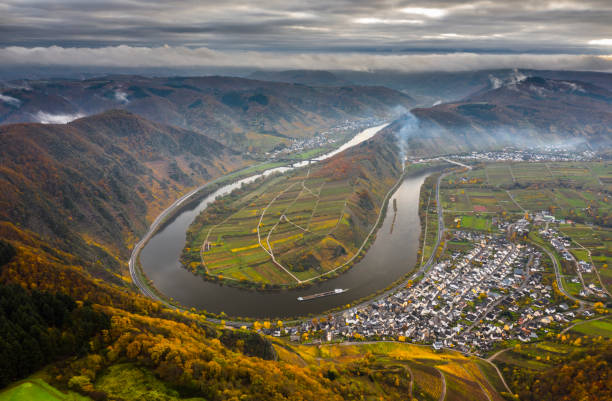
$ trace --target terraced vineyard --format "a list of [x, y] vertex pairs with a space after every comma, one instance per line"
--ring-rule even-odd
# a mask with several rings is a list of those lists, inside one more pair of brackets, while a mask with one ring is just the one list
[[403, 172], [393, 136], [377, 136], [366, 144], [337, 155], [325, 161], [278, 176], [272, 176], [250, 184], [222, 199], [217, 200], [199, 216], [190, 228], [182, 259], [185, 266], [209, 278], [250, 286], [273, 285], [293, 286], [330, 276], [348, 267], [356, 258], [374, 229], [388, 194]]

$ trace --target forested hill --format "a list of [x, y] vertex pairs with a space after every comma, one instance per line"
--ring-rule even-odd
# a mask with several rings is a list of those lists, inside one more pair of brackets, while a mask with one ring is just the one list
[[51, 248], [79, 256], [77, 264], [94, 265], [100, 274], [109, 271], [119, 273], [117, 259], [127, 260], [130, 245], [141, 235], [156, 214], [188, 189], [243, 165], [241, 157], [221, 144], [200, 134], [150, 122], [129, 112], [116, 110], [77, 120], [68, 124], [19, 124], [0, 126], [0, 222], [14, 231], [28, 230], [34, 233]]
[[255, 148], [287, 138], [309, 137], [320, 131], [335, 126], [341, 121], [367, 119], [373, 117], [389, 119], [396, 115], [398, 107], [409, 108], [415, 105], [413, 99], [406, 94], [384, 87], [349, 86], [327, 87], [318, 87], [295, 84], [262, 81], [231, 77], [188, 77], [148, 78], [136, 76], [110, 76], [85, 80], [20, 81], [11, 83], [1, 90], [3, 95], [15, 99], [12, 103], [0, 102], [0, 123], [33, 122], [60, 116], [89, 115], [116, 108], [126, 109], [153, 121], [183, 127], [209, 136], [237, 149]]

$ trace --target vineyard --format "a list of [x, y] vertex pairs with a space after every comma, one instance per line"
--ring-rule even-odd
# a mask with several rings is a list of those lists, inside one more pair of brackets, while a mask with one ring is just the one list
[[262, 285], [297, 285], [328, 276], [349, 266], [374, 228], [388, 192], [397, 182], [402, 170], [396, 153], [394, 140], [383, 137], [374, 139], [372, 145], [357, 152], [350, 150], [318, 164], [306, 167], [281, 175], [273, 176], [254, 182], [215, 202], [198, 217], [188, 232], [187, 244], [182, 257], [185, 266], [210, 278], [241, 284]]

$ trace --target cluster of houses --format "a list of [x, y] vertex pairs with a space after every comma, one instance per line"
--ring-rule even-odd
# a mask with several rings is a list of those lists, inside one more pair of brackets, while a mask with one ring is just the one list
[[540, 335], [553, 322], [562, 323], [570, 321], [576, 313], [566, 304], [555, 304], [552, 286], [542, 284], [541, 253], [532, 247], [512, 243], [502, 236], [465, 231], [454, 231], [455, 241], [470, 241], [472, 246], [468, 251], [458, 252], [434, 265], [419, 281], [411, 282], [393, 295], [321, 320], [308, 321], [290, 329], [293, 339], [299, 339], [305, 333], [323, 333], [323, 340], [362, 338], [386, 339], [391, 338], [430, 344], [435, 348], [450, 347], [466, 352], [483, 353], [491, 348], [497, 341], [513, 339], [528, 341]]
[[490, 161], [511, 161], [518, 162], [529, 161], [533, 162], [554, 161], [591, 161], [596, 157], [595, 153], [589, 150], [581, 152], [564, 148], [547, 147], [538, 149], [526, 149], [524, 150], [509, 148], [499, 151], [476, 152], [476, 151], [466, 154], [451, 155], [448, 157], [454, 160], [458, 159], [463, 160]]
[[319, 133], [309, 138], [299, 139], [293, 139], [289, 144], [266, 153], [266, 156], [273, 158], [279, 158], [312, 149], [316, 149], [323, 148], [331, 144], [335, 143], [340, 135], [348, 131], [357, 131], [365, 128], [382, 124], [383, 120], [376, 118], [370, 118], [366, 119], [353, 121], [346, 120], [338, 125], [327, 130]]

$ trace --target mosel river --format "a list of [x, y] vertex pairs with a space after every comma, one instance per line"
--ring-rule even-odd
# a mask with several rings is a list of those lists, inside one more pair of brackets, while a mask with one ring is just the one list
[[[413, 269], [416, 263], [420, 228], [418, 209], [420, 187], [429, 173], [406, 176], [389, 201], [397, 200], [397, 214], [394, 227], [391, 231], [394, 212], [392, 204], [387, 209], [383, 224], [377, 233], [376, 238], [364, 257], [350, 269], [338, 277], [302, 289], [273, 292], [259, 292], [235, 288], [206, 281], [183, 268], [178, 260], [185, 243], [187, 229], [199, 213], [218, 196], [228, 193], [246, 180], [239, 181], [221, 188], [190, 209], [184, 209], [149, 240], [140, 253], [140, 260], [143, 271], [161, 293], [185, 306], [217, 313], [224, 312], [230, 317], [284, 318], [316, 314], [346, 304], [382, 289]], [[341, 148], [320, 158], [325, 158], [370, 138], [384, 126], [364, 130]], [[298, 301], [296, 297], [332, 290], [336, 288], [349, 289], [344, 293], [306, 301]], [[280, 168], [273, 171], [284, 171], [292, 168]], [[249, 182], [258, 177], [248, 177]]]

